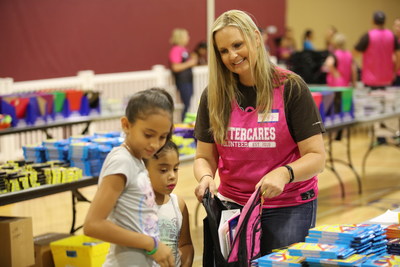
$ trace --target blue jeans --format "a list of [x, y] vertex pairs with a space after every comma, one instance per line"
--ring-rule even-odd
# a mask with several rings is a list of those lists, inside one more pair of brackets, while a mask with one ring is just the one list
[[190, 104], [191, 98], [193, 94], [193, 84], [191, 83], [180, 83], [176, 85], [178, 90], [180, 94], [181, 99], [184, 105], [184, 108], [182, 114], [182, 122], [184, 119], [187, 111], [188, 111]]
[[317, 204], [317, 199], [298, 206], [279, 208], [263, 209], [261, 220], [262, 224], [261, 253], [263, 255], [270, 253], [272, 250], [290, 245], [297, 242], [304, 242], [310, 228], [315, 227]]

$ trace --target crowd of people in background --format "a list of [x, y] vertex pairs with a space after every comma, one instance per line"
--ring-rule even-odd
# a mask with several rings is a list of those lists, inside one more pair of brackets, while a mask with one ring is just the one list
[[[297, 53], [308, 53], [307, 61], [317, 61], [318, 69], [323, 75], [323, 81], [330, 86], [355, 86], [359, 80], [367, 87], [374, 89], [383, 88], [387, 86], [400, 86], [400, 18], [395, 19], [391, 30], [385, 28], [386, 16], [382, 11], [375, 11], [372, 18], [373, 28], [362, 36], [357, 44], [353, 46], [347, 43], [346, 36], [333, 25], [329, 26], [324, 37], [325, 41], [325, 47], [318, 50], [314, 44], [314, 31], [310, 27], [304, 31], [302, 43], [300, 47], [296, 45], [293, 31], [290, 27], [286, 27], [281, 35], [269, 41], [267, 28], [258, 26], [266, 51], [276, 57], [277, 63], [295, 71], [295, 68], [291, 69], [291, 64], [304, 64], [300, 62], [294, 62], [300, 57], [292, 57]], [[169, 56], [170, 66], [175, 78], [176, 84], [184, 106], [183, 117], [188, 108], [193, 91], [191, 68], [198, 65], [207, 65], [207, 44], [204, 40], [199, 42], [191, 53], [186, 47], [189, 41], [188, 31], [184, 29], [174, 29], [171, 39], [172, 45]], [[362, 60], [361, 67], [355, 60], [360, 57], [362, 53]], [[271, 50], [270, 44], [275, 44], [275, 49]], [[378, 44], [375, 39], [385, 40]], [[312, 83], [315, 81], [307, 81], [307, 77], [302, 77], [308, 82]], [[382, 75], [387, 76], [381, 81]], [[378, 56], [382, 60], [376, 60]]]
[[[306, 29], [303, 36], [303, 43], [302, 50], [296, 50], [293, 38], [289, 46], [286, 41], [287, 35], [294, 35], [290, 30], [286, 29], [284, 34], [276, 39], [278, 63], [286, 64], [294, 53], [313, 53], [308, 51], [313, 51], [320, 54], [324, 59], [321, 70], [326, 73], [326, 83], [331, 86], [356, 86], [356, 81], [361, 80], [365, 86], [374, 89], [382, 88], [393, 85], [400, 86], [399, 70], [400, 66], [400, 18], [395, 19], [392, 30], [385, 28], [386, 18], [385, 13], [381, 11], [377, 11], [373, 13], [372, 20], [373, 27], [360, 38], [359, 42], [352, 47], [346, 44], [346, 36], [333, 25], [328, 28], [325, 37], [325, 46], [322, 50], [317, 50], [313, 43], [314, 37], [313, 29]], [[362, 63], [360, 67], [355, 60], [362, 53]], [[386, 78], [381, 77], [386, 74]], [[360, 78], [358, 73], [361, 73]]]
[[[400, 17], [394, 20], [392, 29], [385, 28], [386, 16], [383, 11], [375, 11], [372, 16], [372, 26], [370, 30], [361, 36], [355, 45], [348, 44], [346, 36], [333, 25], [329, 26], [324, 37], [324, 45], [323, 49], [317, 49], [313, 42], [315, 37], [313, 29], [309, 28], [304, 31], [301, 47], [297, 46], [292, 28], [286, 27], [281, 35], [270, 40], [267, 28], [257, 27], [262, 39], [267, 54], [276, 57], [276, 63], [298, 74], [309, 84], [325, 84], [331, 87], [358, 87], [358, 81], [371, 90], [384, 89], [389, 86], [400, 86]], [[187, 48], [189, 37], [188, 31], [184, 29], [174, 29], [171, 39], [172, 45], [169, 56], [170, 66], [175, 78], [176, 85], [183, 103], [182, 122], [189, 107], [193, 91], [192, 67], [199, 65], [208, 65], [208, 59], [207, 43], [201, 40], [191, 53]], [[386, 138], [377, 136], [378, 143], [386, 143]], [[271, 42], [276, 46], [274, 51], [270, 46]], [[362, 58], [360, 66], [356, 59]]]

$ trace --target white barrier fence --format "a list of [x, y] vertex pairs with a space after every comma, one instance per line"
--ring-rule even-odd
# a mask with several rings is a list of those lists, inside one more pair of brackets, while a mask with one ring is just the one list
[[[182, 105], [174, 83], [173, 77], [170, 70], [161, 65], [154, 65], [151, 70], [119, 73], [103, 74], [95, 74], [92, 70], [78, 72], [77, 76], [40, 80], [18, 82], [14, 82], [12, 78], [6, 78], [0, 79], [0, 95], [37, 91], [35, 90], [54, 89], [62, 90], [71, 89], [75, 89], [92, 90], [100, 92], [102, 105], [102, 112], [108, 113], [117, 110], [121, 111], [123, 105], [133, 93], [153, 87], [158, 87], [165, 88], [174, 98], [176, 105], [175, 121], [179, 120], [182, 109]], [[22, 146], [32, 144], [36, 144], [46, 139], [45, 133], [41, 130], [35, 130], [27, 132], [0, 136], [0, 162], [10, 160], [22, 158]], [[207, 66], [199, 66], [193, 68], [194, 88], [194, 92], [189, 110], [189, 112], [196, 112], [202, 91], [207, 86], [208, 71]], [[96, 121], [91, 123], [89, 133], [97, 131], [113, 131], [120, 130], [120, 123], [119, 119], [111, 119], [113, 120]], [[64, 137], [65, 133], [63, 127], [57, 127], [46, 130], [56, 139], [60, 139]], [[81, 133], [85, 126], [84, 124], [77, 124], [73, 126], [70, 135], [77, 135]]]

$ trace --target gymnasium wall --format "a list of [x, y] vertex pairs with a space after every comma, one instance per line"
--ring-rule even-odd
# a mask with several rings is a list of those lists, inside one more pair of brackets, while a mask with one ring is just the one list
[[33, 1], [19, 0], [1, 0], [0, 5], [0, 31], [2, 39], [0, 43], [0, 77], [12, 77], [16, 80], [25, 80], [69, 76], [76, 75], [77, 71], [88, 69], [93, 70], [97, 73], [108, 73], [149, 69], [153, 64], [164, 63], [162, 59], [167, 58], [170, 33], [174, 27], [184, 27], [193, 33], [193, 43], [205, 37], [206, 31], [205, 19], [206, 15], [205, 1], [189, 0], [159, 1], [151, 0], [147, 1], [121, 0], [112, 1], [104, 0], [70, 0], [66, 1], [50, 0], [37, 0]]
[[[180, 27], [188, 29], [191, 37], [189, 48], [194, 48], [195, 44], [201, 40], [205, 40], [207, 35], [207, 0], [184, 0], [162, 1], [148, 0], [144, 1], [134, 0], [70, 0], [66, 1], [54, 0], [0, 0], [0, 77], [12, 77], [16, 81], [42, 79], [58, 77], [73, 76], [80, 70], [93, 70], [97, 73], [107, 73], [146, 70], [157, 64], [168, 65], [169, 38], [173, 28]], [[279, 29], [283, 29], [286, 0], [216, 0], [215, 8], [216, 16], [226, 10], [235, 8], [245, 10], [253, 14], [260, 26], [276, 25]]]

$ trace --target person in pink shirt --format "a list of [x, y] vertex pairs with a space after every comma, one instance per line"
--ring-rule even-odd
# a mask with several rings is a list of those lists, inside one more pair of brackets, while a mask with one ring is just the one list
[[[396, 18], [394, 21], [393, 28], [393, 32], [397, 41], [397, 42], [400, 47], [400, 18]], [[396, 77], [393, 83], [394, 86], [400, 86], [400, 67], [397, 72]]]
[[[400, 67], [400, 45], [397, 41], [392, 31], [385, 28], [385, 24], [386, 16], [384, 12], [380, 11], [376, 11], [373, 15], [373, 28], [361, 37], [355, 48], [356, 52], [362, 52], [363, 56], [362, 61], [361, 79], [364, 85], [374, 90], [384, 89], [388, 86], [391, 86]], [[376, 141], [378, 145], [387, 143], [387, 137], [384, 133], [388, 131], [383, 127], [384, 123], [375, 123], [375, 132], [377, 136]]]
[[355, 87], [357, 79], [357, 67], [355, 62], [353, 59], [351, 52], [345, 49], [345, 45], [346, 39], [344, 35], [340, 33], [336, 33], [332, 38], [331, 42], [332, 48], [331, 54], [327, 58], [324, 63], [323, 68], [327, 73], [327, 85], [333, 87], [344, 87], [351, 86]]
[[391, 85], [396, 73], [400, 67], [400, 46], [392, 32], [384, 27], [385, 24], [386, 16], [384, 12], [380, 11], [376, 11], [373, 15], [373, 21], [374, 25], [372, 29], [362, 36], [355, 47], [356, 52], [360, 52], [363, 54], [362, 63], [362, 70], [361, 79], [365, 86], [370, 87], [372, 90], [377, 89], [383, 89], [386, 87]]
[[298, 74], [280, 68], [272, 63], [263, 46], [261, 35], [255, 23], [247, 13], [239, 10], [230, 10], [218, 17], [212, 27], [209, 45], [209, 82], [201, 97], [195, 125], [195, 136], [197, 140], [197, 148], [194, 164], [194, 174], [199, 183], [194, 192], [200, 202], [207, 189], [214, 195], [217, 189], [215, 179], [217, 171], [219, 178], [218, 197], [229, 207], [242, 207], [256, 189], [260, 188], [265, 201], [263, 207], [261, 249], [262, 254], [267, 254], [273, 249], [286, 246], [296, 242], [304, 241], [309, 229], [315, 225], [318, 189], [316, 175], [325, 168], [325, 152], [322, 134], [325, 130], [318, 110], [307, 86]]
[[179, 91], [181, 100], [182, 100], [184, 106], [181, 118], [183, 122], [186, 112], [188, 111], [190, 104], [191, 98], [193, 94], [193, 82], [192, 67], [197, 66], [197, 57], [190, 54], [186, 47], [188, 44], [190, 39], [187, 29], [177, 28], [173, 30], [170, 40], [172, 46], [169, 53], [169, 57], [170, 67], [173, 73], [177, 90]]

